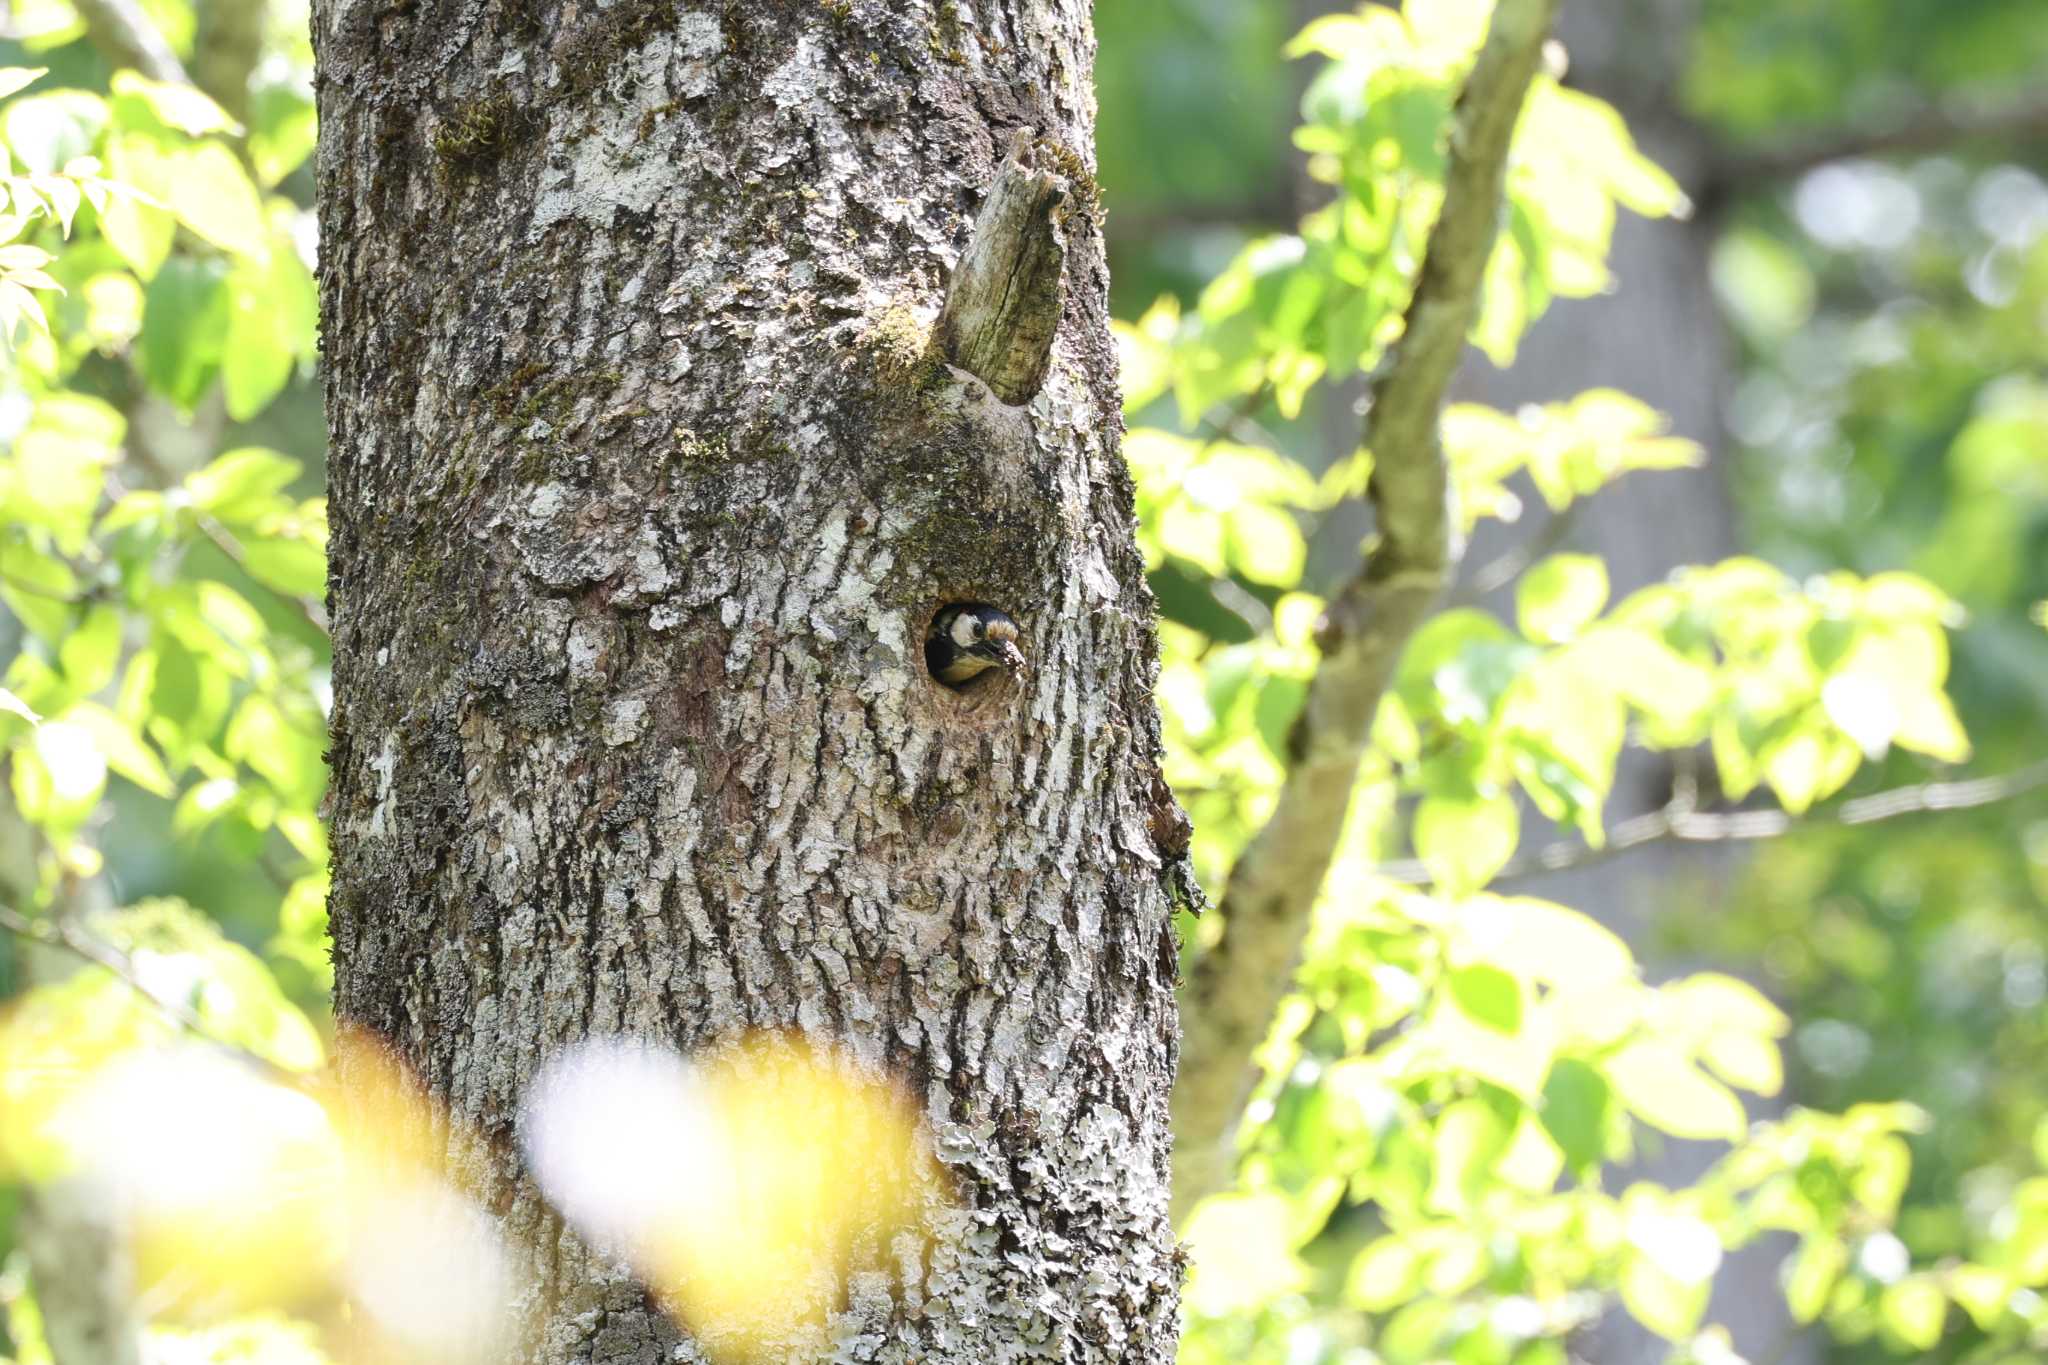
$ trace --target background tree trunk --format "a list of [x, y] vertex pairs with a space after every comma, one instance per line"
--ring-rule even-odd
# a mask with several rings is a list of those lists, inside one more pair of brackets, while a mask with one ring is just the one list
[[[1164, 882], [1175, 814], [1157, 779], [1153, 636], [1123, 463], [1100, 234], [1091, 219], [1092, 51], [1085, 0], [550, 6], [522, 0], [321, 1], [314, 22], [320, 64], [322, 288], [332, 470], [334, 937], [339, 1018], [382, 1036], [451, 1111], [450, 1170], [499, 1219], [526, 1285], [523, 1358], [632, 1361], [684, 1358], [679, 1333], [628, 1274], [566, 1234], [521, 1168], [512, 1132], [523, 1089], [552, 1050], [584, 1036], [623, 1033], [714, 1052], [751, 1029], [789, 1030], [842, 1045], [916, 1096], [961, 1208], [935, 1220], [924, 1255], [842, 1304], [827, 1334], [862, 1359], [1167, 1361], [1173, 1356], [1178, 1273], [1165, 1212], [1174, 945]], [[1065, 302], [1043, 391], [1017, 408], [926, 352], [930, 325], [1000, 156], [1020, 129], [1067, 175]], [[954, 694], [927, 677], [920, 642], [937, 607], [986, 600], [1019, 618], [1032, 672]], [[818, 1359], [830, 1342], [789, 1340], [770, 1356]]]

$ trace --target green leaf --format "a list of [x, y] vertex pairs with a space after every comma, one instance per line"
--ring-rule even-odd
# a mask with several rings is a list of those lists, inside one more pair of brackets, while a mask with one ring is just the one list
[[[18, 536], [0, 536], [0, 599], [21, 623], [43, 640], [57, 644], [69, 633], [74, 611], [71, 601], [79, 592], [78, 578], [66, 563]], [[15, 515], [15, 509], [10, 505], [7, 515]]]
[[1928, 1276], [1910, 1276], [1886, 1287], [1879, 1299], [1879, 1314], [1886, 1326], [1908, 1346], [1919, 1351], [1931, 1351], [1941, 1339], [1947, 1308], [1947, 1300], [1939, 1285]]
[[1413, 1299], [1420, 1284], [1420, 1265], [1414, 1248], [1400, 1236], [1390, 1235], [1378, 1239], [1363, 1249], [1353, 1261], [1346, 1281], [1346, 1295], [1352, 1304], [1367, 1312], [1385, 1312]]
[[1426, 1200], [1431, 1210], [1456, 1217], [1469, 1214], [1481, 1188], [1492, 1174], [1495, 1163], [1507, 1146], [1513, 1131], [1483, 1099], [1471, 1098], [1452, 1103], [1438, 1116], [1432, 1147], [1431, 1186]]
[[1628, 946], [1616, 935], [1581, 912], [1535, 898], [1484, 895], [1473, 897], [1458, 908], [1454, 922], [1469, 950], [1485, 961], [1555, 987], [1588, 986], [1607, 981], [1635, 979], [1635, 963]]
[[231, 253], [261, 258], [269, 251], [269, 235], [260, 195], [241, 163], [226, 146], [210, 139], [182, 153], [176, 160], [167, 203], [181, 223], [206, 240]]
[[1790, 1030], [1790, 1019], [1754, 986], [1735, 977], [1719, 972], [1699, 972], [1662, 988], [1662, 994], [1676, 1015], [1694, 1030], [1705, 1035], [1733, 1032], [1771, 1038], [1783, 1036]]
[[1764, 747], [1759, 756], [1765, 780], [1786, 810], [1796, 814], [1805, 812], [1816, 801], [1833, 794], [1852, 776], [1863, 755], [1852, 740], [1824, 723], [1824, 718], [1815, 710]]
[[16, 93], [47, 73], [48, 67], [25, 68], [21, 67], [0, 68], [0, 98], [5, 98]]
[[1802, 1324], [1814, 1322], [1825, 1308], [1829, 1295], [1849, 1260], [1848, 1250], [1833, 1233], [1816, 1232], [1806, 1235], [1792, 1262], [1786, 1281], [1786, 1300], [1795, 1321]]
[[79, 702], [62, 716], [64, 722], [81, 727], [89, 735], [109, 768], [153, 795], [168, 798], [174, 794], [174, 784], [157, 755], [108, 708], [93, 702]]
[[[1117, 345], [1124, 410], [1128, 417], [1136, 414], [1167, 390], [1173, 375], [1172, 343], [1180, 321], [1179, 301], [1171, 294], [1159, 297], [1134, 324], [1112, 320], [1112, 329]], [[263, 163], [258, 158], [259, 172]]]
[[1220, 644], [1244, 644], [1256, 638], [1258, 633], [1253, 624], [1214, 596], [1214, 579], [1187, 566], [1177, 559], [1169, 559], [1147, 574], [1148, 584], [1158, 602], [1161, 617], [1197, 631]]
[[299, 475], [302, 467], [298, 461], [271, 449], [251, 446], [230, 450], [185, 478], [184, 485], [194, 506], [228, 524], [239, 526], [275, 514], [286, 501], [279, 496]]
[[272, 276], [275, 265], [289, 258], [283, 252], [273, 252], [270, 262], [243, 261], [227, 276], [228, 317], [221, 371], [223, 394], [229, 417], [243, 422], [259, 413], [280, 393], [292, 373], [297, 332], [287, 299]]
[[1948, 1277], [1948, 1288], [1956, 1303], [1963, 1308], [1980, 1331], [1991, 1332], [2004, 1316], [2014, 1287], [2006, 1275], [1994, 1269], [1966, 1262], [1952, 1267]]
[[1711, 1276], [1697, 1281], [1684, 1279], [1672, 1274], [1658, 1258], [1631, 1244], [1623, 1261], [1618, 1288], [1625, 1307], [1643, 1326], [1669, 1340], [1678, 1341], [1690, 1336], [1697, 1328], [1711, 1293]]
[[174, 159], [156, 141], [144, 135], [129, 133], [110, 138], [107, 150], [109, 175], [140, 193], [116, 195], [110, 198], [100, 215], [102, 233], [138, 277], [145, 282], [153, 280], [169, 256], [177, 222], [166, 206], [176, 174]]
[[1524, 668], [1540, 656], [1541, 650], [1518, 640], [1491, 616], [1473, 609], [1454, 609], [1436, 615], [1416, 632], [1403, 656], [1396, 678], [1396, 690], [1415, 717], [1440, 716], [1454, 724], [1479, 724], [1491, 720], [1498, 704]]
[[1226, 526], [1222, 517], [1214, 511], [1184, 499], [1178, 499], [1167, 504], [1157, 520], [1157, 532], [1160, 542], [1168, 553], [1197, 567], [1211, 578], [1220, 578], [1226, 575]]
[[1283, 509], [1262, 503], [1246, 501], [1232, 508], [1226, 516], [1228, 557], [1232, 568], [1247, 579], [1277, 587], [1292, 587], [1300, 581], [1306, 558], [1306, 544], [1293, 517]]
[[1299, 678], [1284, 676], [1269, 676], [1260, 683], [1253, 711], [1253, 718], [1261, 739], [1276, 759], [1284, 759], [1287, 753], [1287, 739], [1307, 695], [1308, 684]]
[[214, 132], [240, 133], [241, 127], [219, 104], [191, 84], [155, 81], [131, 70], [115, 72], [110, 85], [117, 96], [127, 96], [139, 100], [162, 126], [177, 130], [191, 137], [201, 137]]
[[1540, 1118], [1544, 1127], [1564, 1153], [1570, 1169], [1583, 1176], [1606, 1160], [1613, 1102], [1612, 1090], [1598, 1069], [1580, 1059], [1566, 1057], [1555, 1060], [1544, 1088]]
[[1284, 49], [1284, 55], [1292, 60], [1312, 53], [1340, 60], [1362, 60], [1373, 64], [1405, 53], [1409, 46], [1407, 30], [1396, 13], [1376, 8], [1365, 8], [1354, 14], [1340, 14], [1321, 17], [1311, 21]]
[[1682, 1138], [1737, 1140], [1747, 1131], [1747, 1119], [1739, 1099], [1721, 1083], [1710, 1078], [1680, 1050], [1660, 1041], [1643, 1040], [1632, 1043], [1604, 1062], [1604, 1072], [1619, 1098], [1637, 1117], [1657, 1129]]
[[282, 797], [306, 805], [313, 804], [325, 782], [325, 770], [320, 758], [325, 738], [293, 724], [273, 700], [258, 693], [244, 698], [224, 734], [223, 751], [227, 757], [243, 762], [272, 784]]
[[248, 571], [261, 582], [291, 596], [318, 600], [325, 595], [327, 560], [323, 547], [300, 539], [252, 537], [242, 541], [243, 563]]
[[1447, 896], [1458, 898], [1484, 887], [1513, 854], [1519, 840], [1519, 811], [1512, 794], [1502, 793], [1489, 796], [1428, 796], [1417, 807], [1412, 834], [1416, 851], [1432, 878]]
[[1888, 1222], [1896, 1217], [1911, 1171], [1911, 1151], [1903, 1139], [1893, 1133], [1871, 1138], [1851, 1179], [1851, 1189], [1858, 1203], [1875, 1216]]
[[181, 259], [167, 260], [148, 287], [138, 357], [144, 376], [156, 390], [188, 412], [198, 403], [219, 370], [229, 318], [224, 268], [219, 263]]
[[1714, 246], [1711, 261], [1711, 280], [1726, 312], [1740, 330], [1756, 340], [1774, 342], [1795, 332], [1811, 318], [1818, 291], [1812, 272], [1788, 244], [1775, 235], [1750, 226], [1722, 234]]
[[0, 114], [0, 129], [15, 160], [32, 171], [48, 174], [60, 172], [66, 165], [93, 152], [110, 118], [106, 102], [96, 95], [79, 89], [45, 91], [13, 101]]
[[1780, 1049], [1774, 1041], [1751, 1034], [1731, 1033], [1712, 1034], [1702, 1041], [1699, 1054], [1702, 1061], [1717, 1075], [1729, 1084], [1762, 1096], [1776, 1096], [1783, 1086], [1783, 1065]]
[[1943, 762], [1960, 763], [1970, 756], [1972, 746], [1951, 700], [1944, 694], [1923, 692], [1908, 698], [1902, 710], [1893, 739], [1900, 747], [1920, 753]]
[[5, 688], [0, 688], [0, 714], [9, 714], [19, 717], [32, 725], [40, 724], [41, 717], [21, 700], [15, 693]]
[[1526, 637], [1541, 642], [1562, 642], [1575, 637], [1603, 608], [1610, 592], [1606, 563], [1596, 555], [1558, 554], [1546, 558], [1523, 575], [1517, 589], [1517, 621]]
[[1500, 1033], [1511, 1035], [1520, 1032], [1523, 1010], [1521, 987], [1516, 977], [1496, 967], [1485, 965], [1474, 965], [1453, 970], [1448, 976], [1448, 984], [1453, 999], [1468, 1017]]
[[121, 645], [121, 615], [111, 606], [97, 605], [89, 609], [80, 623], [65, 639], [59, 649], [59, 663], [68, 685], [77, 696], [91, 696], [112, 681], [119, 657]]

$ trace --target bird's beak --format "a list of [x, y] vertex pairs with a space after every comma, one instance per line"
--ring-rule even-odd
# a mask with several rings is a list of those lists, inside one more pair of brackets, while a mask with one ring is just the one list
[[1028, 664], [1024, 656], [1014, 642], [1005, 640], [998, 643], [998, 658], [1003, 667], [1013, 673], [1022, 673], [1028, 671]]

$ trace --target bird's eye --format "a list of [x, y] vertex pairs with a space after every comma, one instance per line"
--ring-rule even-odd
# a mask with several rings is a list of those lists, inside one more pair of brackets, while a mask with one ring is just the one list
[[986, 626], [984, 622], [978, 619], [972, 622], [971, 629], [972, 636], [978, 640], [984, 638], [986, 633]]

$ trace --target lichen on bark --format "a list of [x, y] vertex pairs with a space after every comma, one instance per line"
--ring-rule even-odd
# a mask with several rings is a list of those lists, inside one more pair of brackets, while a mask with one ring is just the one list
[[[946, 366], [890, 370], [887, 340], [930, 333], [1000, 156], [1023, 128], [1083, 153], [1092, 145], [1091, 42], [1084, 0], [544, 7], [527, 0], [319, 0], [322, 282], [332, 481], [334, 930], [339, 1017], [385, 1038], [472, 1139], [450, 1144], [449, 1173], [489, 1211], [516, 1258], [521, 1359], [686, 1360], [696, 1350], [624, 1267], [567, 1232], [521, 1164], [513, 1131], [522, 1095], [548, 1057], [583, 1037], [629, 1034], [695, 1054], [764, 1028], [829, 1042], [910, 1091], [958, 1202], [932, 1219], [924, 1252], [860, 1278], [822, 1332], [793, 1326], [782, 1359], [1167, 1361], [1173, 1354], [1178, 1272], [1166, 1210], [1173, 944], [1161, 864], [1152, 623], [1123, 465], [1100, 236], [1083, 216], [1066, 225], [1063, 296], [1041, 389], [1020, 407]], [[921, 635], [940, 604], [969, 599], [999, 604], [1022, 624], [1030, 675], [956, 696], [924, 675]]]

